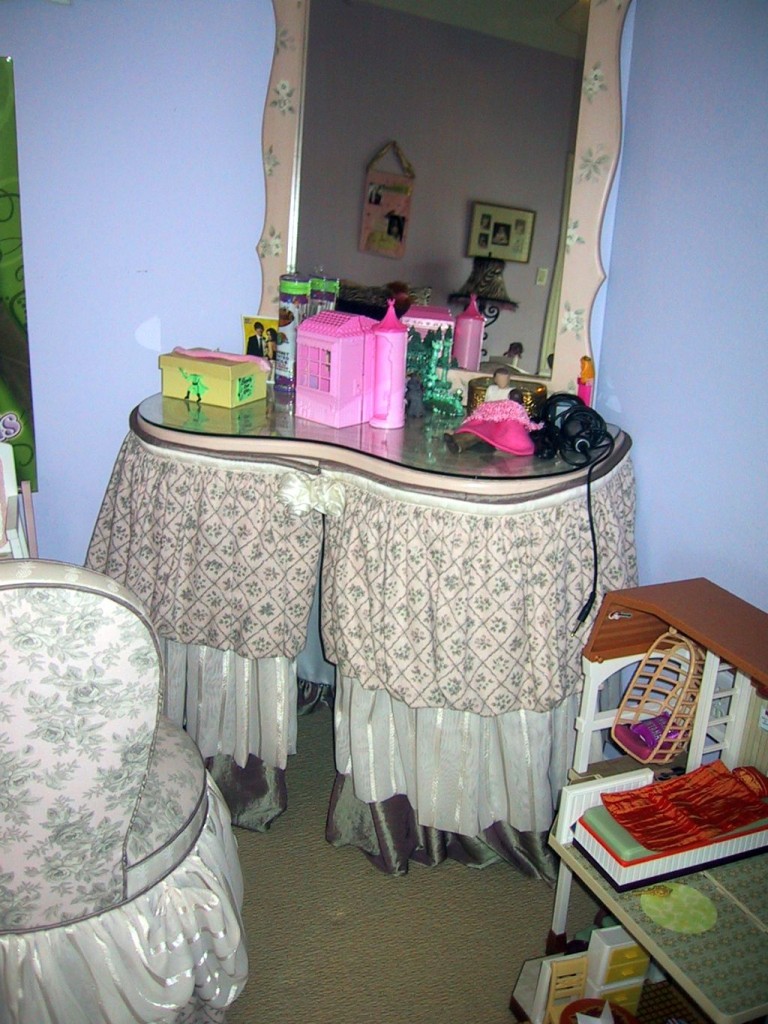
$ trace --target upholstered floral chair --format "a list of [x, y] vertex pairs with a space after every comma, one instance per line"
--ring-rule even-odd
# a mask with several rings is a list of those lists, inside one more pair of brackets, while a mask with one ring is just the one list
[[242, 878], [228, 812], [191, 739], [161, 714], [163, 670], [155, 634], [136, 598], [122, 586], [92, 571], [53, 562], [18, 560], [0, 564], [0, 1023], [7, 1024], [109, 1024], [223, 1021], [225, 1010], [246, 984], [247, 961], [240, 917]]

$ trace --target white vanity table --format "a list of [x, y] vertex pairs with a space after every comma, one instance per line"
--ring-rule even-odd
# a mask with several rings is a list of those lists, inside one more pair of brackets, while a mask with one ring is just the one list
[[[130, 432], [118, 457], [88, 553], [88, 564], [128, 584], [145, 602], [169, 648], [169, 711], [193, 733], [205, 756], [227, 755], [243, 768], [251, 757], [274, 771], [283, 772], [296, 739], [296, 658], [306, 644], [321, 554], [322, 635], [327, 658], [338, 666], [335, 714], [337, 768], [365, 804], [379, 804], [397, 795], [408, 798], [419, 826], [475, 837], [498, 821], [522, 833], [545, 834], [571, 756], [583, 637], [570, 634], [591, 584], [592, 560], [584, 469], [477, 448], [456, 456], [444, 444], [445, 421], [410, 421], [399, 431], [377, 431], [365, 425], [338, 431], [293, 416], [290, 406], [269, 400], [228, 411], [156, 395], [132, 412]], [[592, 501], [598, 539], [600, 592], [635, 585], [634, 485], [628, 436], [617, 430], [614, 453], [594, 470]]]
[[[384, 871], [404, 871], [410, 856], [442, 860], [437, 835], [457, 838], [475, 864], [489, 861], [478, 840], [530, 873], [555, 878], [546, 839], [557, 794], [571, 760], [581, 675], [580, 648], [591, 622], [570, 635], [593, 581], [584, 471], [473, 450], [448, 458], [441, 432], [428, 422], [382, 433], [363, 427], [336, 432], [291, 417], [290, 410], [256, 405], [232, 413], [164, 403], [157, 395], [135, 409], [94, 532], [87, 563], [127, 583], [147, 602], [169, 649], [169, 712], [187, 723], [205, 755], [226, 759], [227, 797], [240, 823], [263, 828], [285, 805], [285, 764], [296, 743], [296, 660], [307, 640], [318, 574], [322, 593], [321, 625], [326, 655], [338, 664], [334, 722], [338, 779], [328, 822], [331, 842], [356, 842]], [[549, 389], [575, 391], [581, 356], [592, 355], [590, 317], [595, 296], [605, 277], [598, 248], [605, 207], [618, 160], [621, 124], [618, 50], [627, 4], [592, 4], [557, 323], [557, 343]], [[258, 247], [263, 280], [261, 310], [269, 316], [281, 273], [295, 269], [302, 108], [266, 102], [263, 125], [266, 183], [264, 230]], [[597, 593], [635, 585], [634, 490], [629, 437], [618, 431], [614, 452], [594, 473], [593, 497], [600, 568]], [[302, 97], [309, 4], [273, 0], [278, 40], [267, 97], [287, 86]]]

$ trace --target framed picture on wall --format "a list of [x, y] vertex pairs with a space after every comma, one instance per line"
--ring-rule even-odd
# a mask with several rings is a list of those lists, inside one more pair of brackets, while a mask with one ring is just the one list
[[527, 210], [474, 202], [473, 207], [467, 257], [486, 257], [508, 261], [529, 262], [535, 217], [535, 212]]
[[367, 172], [362, 222], [359, 244], [359, 251], [397, 259], [404, 257], [410, 214], [410, 206], [414, 180], [406, 175], [371, 170]]
[[[405, 255], [406, 237], [410, 219], [410, 208], [415, 176], [414, 168], [396, 141], [390, 141], [379, 150], [367, 165], [366, 173], [363, 211], [358, 251], [399, 259]], [[384, 171], [376, 166], [391, 153], [401, 165], [398, 172]]]

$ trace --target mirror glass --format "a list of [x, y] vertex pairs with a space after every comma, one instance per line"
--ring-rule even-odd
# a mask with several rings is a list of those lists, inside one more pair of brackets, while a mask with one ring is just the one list
[[[490, 356], [501, 356], [513, 342], [523, 347], [520, 367], [529, 373], [536, 373], [561, 228], [567, 157], [574, 147], [583, 59], [526, 45], [436, 19], [451, 14], [450, 4], [410, 6], [435, 11], [434, 18], [388, 9], [387, 0], [325, 0], [310, 7], [302, 145], [297, 268], [302, 273], [326, 272], [364, 285], [382, 287], [392, 280], [405, 281], [416, 294], [428, 293], [430, 304], [446, 308], [451, 294], [460, 293], [450, 305], [455, 314], [465, 309], [474, 255], [497, 256], [490, 243], [504, 228], [513, 239], [516, 223], [531, 222], [531, 250], [505, 258], [502, 280], [511, 302], [500, 307], [499, 321], [488, 327], [485, 346]], [[363, 250], [360, 228], [364, 208], [371, 204], [364, 181], [368, 162], [390, 140], [396, 140], [415, 174], [402, 257]], [[497, 211], [487, 232], [471, 230], [474, 201]], [[398, 155], [390, 151], [375, 164], [378, 170], [403, 173]], [[376, 194], [381, 221], [398, 197]], [[484, 277], [475, 281], [481, 303], [492, 282]], [[576, 33], [563, 33], [570, 49], [580, 42]], [[498, 6], [486, 0], [486, 11]], [[476, 248], [485, 239], [484, 254]], [[552, 46], [563, 44], [553, 35]]]
[[[604, 277], [598, 246], [603, 211], [617, 161], [620, 136], [620, 96], [618, 66], [618, 45], [627, 3], [592, 0], [580, 95], [560, 298], [554, 321], [555, 348], [550, 389], [575, 391], [582, 358], [591, 354], [589, 328], [594, 297]], [[300, 160], [304, 88], [317, 89], [317, 78], [306, 81], [304, 56], [308, 38], [309, 5], [291, 0], [274, 0], [277, 42], [264, 119], [263, 143], [267, 189], [267, 206], [264, 232], [258, 246], [264, 278], [262, 313], [276, 308], [279, 274], [297, 266], [297, 243], [310, 200], [306, 197], [299, 218]], [[459, 80], [463, 90], [449, 112], [464, 129], [462, 145], [449, 148], [421, 179], [417, 165], [414, 204], [442, 191], [430, 186], [430, 177], [449, 161], [463, 166], [467, 182], [460, 215], [442, 213], [445, 203], [430, 219], [443, 231], [454, 231], [453, 239], [432, 244], [432, 265], [423, 264], [425, 281], [408, 283], [435, 287], [448, 251], [459, 251], [461, 274], [445, 276], [454, 291], [460, 289], [472, 264], [465, 254], [471, 209], [466, 197], [492, 202], [500, 197], [474, 194], [479, 170], [483, 166], [484, 138], [509, 117], [510, 96], [495, 94], [495, 112], [480, 125], [466, 125], [465, 109], [473, 105], [472, 83], [482, 78], [482, 68], [463, 69], [460, 52], [449, 65], [435, 65], [426, 51], [413, 60], [413, 80], [428, 75], [446, 82]], [[348, 185], [355, 211], [353, 224], [341, 224], [333, 217], [326, 233], [351, 232], [355, 254], [362, 210], [363, 176], [358, 165], [356, 179]], [[510, 165], [522, 160], [521, 151], [535, 148], [538, 134], [534, 126], [508, 156]], [[326, 78], [347, 75], [359, 57], [347, 51], [343, 65], [330, 68], [319, 79], [321, 89]], [[429, 145], [439, 150], [442, 138], [431, 126], [430, 110], [418, 109]], [[326, 130], [345, 135], [355, 135], [355, 127], [339, 115], [326, 119]], [[324, 258], [315, 259], [327, 272], [353, 278], [356, 266], [329, 266]], [[396, 138], [397, 107], [387, 128], [376, 125], [378, 139]], [[313, 207], [330, 206], [330, 183], [326, 182], [326, 191], [311, 198]], [[376, 11], [370, 4], [339, 1], [346, 11]], [[399, 276], [383, 269], [373, 277], [362, 280], [384, 283]], [[387, 67], [387, 38], [380, 39], [378, 62]], [[535, 277], [540, 264], [534, 252], [526, 270]], [[398, 262], [359, 254], [364, 258], [396, 268]], [[507, 282], [510, 298], [516, 298], [511, 278]], [[414, 85], [411, 103], [419, 103]], [[371, 156], [367, 140], [363, 160]]]

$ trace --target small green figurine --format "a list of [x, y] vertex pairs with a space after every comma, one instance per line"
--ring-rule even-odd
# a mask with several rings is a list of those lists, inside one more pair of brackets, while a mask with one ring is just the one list
[[449, 326], [443, 335], [442, 328], [427, 331], [423, 340], [417, 329], [409, 328], [407, 355], [407, 372], [409, 376], [418, 376], [422, 382], [424, 406], [433, 413], [451, 416], [463, 414], [463, 403], [460, 389], [454, 389], [448, 379], [448, 371], [450, 367], [453, 332]]
[[210, 389], [204, 383], [202, 375], [195, 373], [187, 373], [184, 369], [180, 367], [180, 372], [189, 385], [185, 397], [185, 401], [191, 398], [200, 403], [205, 392]]

